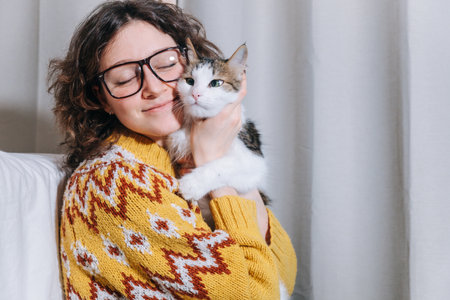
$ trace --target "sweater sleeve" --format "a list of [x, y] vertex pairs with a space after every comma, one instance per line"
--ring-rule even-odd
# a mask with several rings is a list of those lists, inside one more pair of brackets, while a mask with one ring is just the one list
[[190, 205], [176, 195], [176, 187], [171, 178], [151, 168], [122, 163], [119, 170], [113, 170], [114, 166], [82, 172], [72, 177], [66, 190], [61, 227], [61, 255], [66, 295], [72, 299], [95, 299], [101, 295], [106, 299], [108, 295], [130, 299], [172, 299], [176, 298], [223, 299], [278, 299], [279, 293], [277, 262], [270, 248], [260, 236], [257, 225], [255, 204], [251, 201], [236, 197], [223, 197], [212, 201], [213, 212], [218, 229], [212, 232], [202, 219], [198, 207]]
[[272, 212], [268, 208], [269, 224], [269, 230], [270, 238], [269, 247], [275, 258], [275, 261], [277, 265], [282, 283], [284, 284], [290, 296], [294, 290], [297, 268], [297, 261], [296, 254], [290, 239], [288, 235]]
[[[257, 222], [256, 205], [252, 200], [236, 197], [229, 196], [213, 199], [210, 204], [211, 212], [215, 222], [216, 228], [221, 229], [229, 233], [237, 243], [242, 251], [247, 264], [250, 288], [252, 292], [252, 299], [275, 299], [279, 298], [279, 280], [274, 258], [269, 248], [260, 233]], [[269, 294], [267, 287], [272, 287], [272, 294]]]

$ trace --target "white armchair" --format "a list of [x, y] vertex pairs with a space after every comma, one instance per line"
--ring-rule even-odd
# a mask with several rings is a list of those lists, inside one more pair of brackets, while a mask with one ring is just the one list
[[0, 280], [2, 288], [0, 290], [0, 299], [44, 299], [62, 299], [62, 294], [58, 262], [58, 221], [65, 175], [58, 165], [63, 156], [54, 154], [40, 154], [8, 153], [0, 151]]

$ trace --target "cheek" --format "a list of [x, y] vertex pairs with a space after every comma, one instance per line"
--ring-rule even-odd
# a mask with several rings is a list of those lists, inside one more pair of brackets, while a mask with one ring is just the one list
[[122, 123], [128, 119], [132, 119], [136, 117], [137, 111], [141, 107], [135, 103], [137, 103], [136, 99], [132, 99], [126, 98], [128, 99], [113, 99], [112, 101], [108, 101], [108, 104], [113, 112], [116, 116]]

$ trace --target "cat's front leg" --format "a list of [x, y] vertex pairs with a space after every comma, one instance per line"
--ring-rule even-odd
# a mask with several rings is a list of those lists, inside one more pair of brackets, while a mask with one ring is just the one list
[[200, 199], [214, 189], [204, 180], [208, 176], [204, 174], [208, 173], [208, 169], [205, 169], [203, 165], [202, 167], [198, 167], [194, 169], [189, 173], [185, 175], [179, 179], [179, 190], [184, 199], [188, 201], [196, 201]]
[[194, 169], [188, 174], [179, 179], [179, 189], [185, 200], [198, 200], [211, 191], [223, 186], [227, 186], [231, 175], [235, 173], [234, 168], [230, 167], [232, 166], [233, 157], [227, 156], [221, 158], [210, 162]]

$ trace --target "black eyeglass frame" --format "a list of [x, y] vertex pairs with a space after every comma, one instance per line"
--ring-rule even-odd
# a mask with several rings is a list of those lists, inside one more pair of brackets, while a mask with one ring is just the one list
[[[150, 60], [155, 56], [166, 51], [178, 49], [182, 57], [185, 57], [186, 48], [179, 46], [172, 46], [174, 47], [169, 47], [161, 50], [142, 60], [125, 62], [111, 67], [101, 72], [93, 77], [101, 81], [108, 92], [113, 98], [118, 99], [123, 99], [132, 96], [136, 94], [141, 90], [143, 86], [144, 76], [144, 68], [143, 70], [144, 65], [147, 65], [151, 71], [160, 81], [165, 82], [173, 82], [178, 80], [178, 78], [171, 80], [164, 80], [155, 72], [150, 64]], [[126, 96], [120, 97], [114, 96], [108, 87], [106, 83], [104, 78], [104, 74], [110, 70], [124, 65], [131, 64], [136, 64], [136, 63], [140, 66], [140, 70], [141, 74], [140, 79], [140, 85], [138, 90], [132, 94]]]

